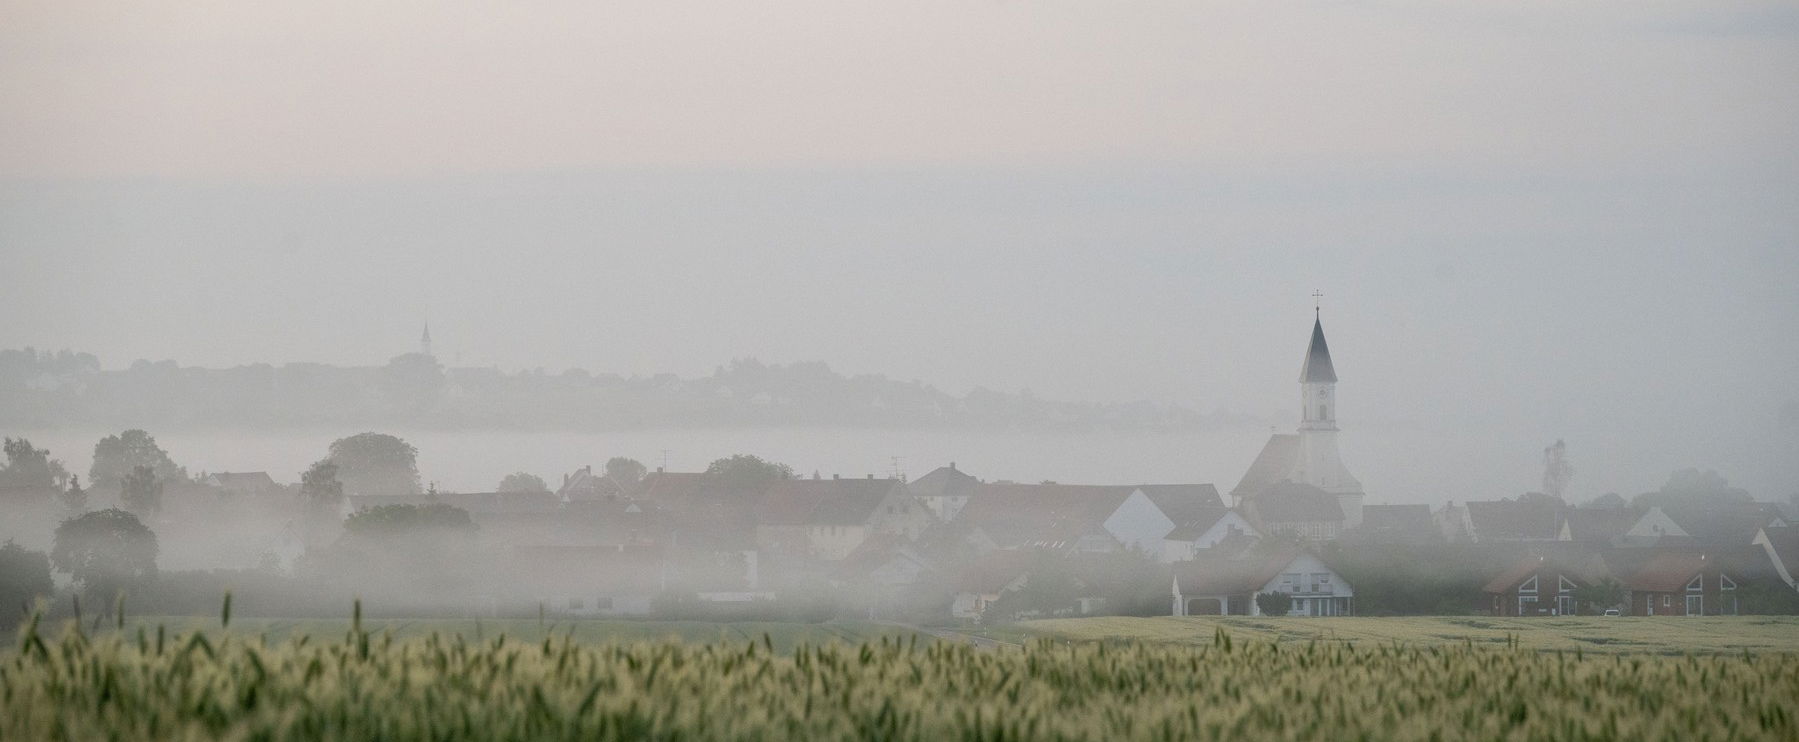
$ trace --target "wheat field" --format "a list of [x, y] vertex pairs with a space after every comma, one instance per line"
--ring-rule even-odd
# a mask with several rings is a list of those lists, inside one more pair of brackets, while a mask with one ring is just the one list
[[1547, 652], [1507, 645], [1359, 646], [1338, 642], [1281, 643], [1238, 640], [1221, 628], [1201, 644], [1035, 641], [1018, 650], [983, 651], [953, 642], [881, 639], [872, 643], [801, 645], [784, 654], [769, 641], [585, 643], [566, 634], [537, 641], [431, 633], [407, 638], [366, 630], [358, 622], [332, 641], [304, 635], [278, 641], [239, 633], [173, 632], [142, 627], [91, 637], [68, 625], [54, 638], [34, 623], [20, 630], [17, 647], [0, 659], [0, 739], [349, 740], [712, 740], [865, 739], [897, 740], [1278, 739], [1702, 740], [1799, 738], [1790, 700], [1799, 696], [1799, 657], [1789, 653], [1689, 656]]

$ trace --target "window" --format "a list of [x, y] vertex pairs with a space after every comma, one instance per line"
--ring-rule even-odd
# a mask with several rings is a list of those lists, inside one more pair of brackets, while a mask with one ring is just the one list
[[1564, 576], [1558, 576], [1559, 583], [1558, 588], [1558, 592], [1571, 592], [1576, 589], [1576, 585]]
[[585, 607], [585, 600], [582, 598], [568, 598], [568, 610], [583, 610]]
[[1662, 595], [1662, 603], [1663, 607], [1671, 607], [1672, 603], [1672, 599], [1670, 595]]
[[1720, 573], [1719, 581], [1721, 590], [1734, 590], [1736, 586], [1735, 582], [1728, 577]]
[[1320, 420], [1328, 419], [1327, 405], [1319, 405], [1318, 416]]
[[1686, 590], [1690, 592], [1701, 592], [1703, 589], [1703, 574], [1694, 577], [1686, 586]]
[[1538, 577], [1533, 575], [1526, 581], [1520, 585], [1517, 592], [1524, 593], [1536, 593], [1538, 590]]

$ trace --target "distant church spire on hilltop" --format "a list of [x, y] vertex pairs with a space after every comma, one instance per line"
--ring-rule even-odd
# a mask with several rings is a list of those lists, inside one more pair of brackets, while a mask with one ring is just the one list
[[423, 331], [420, 342], [420, 351], [423, 355], [432, 356], [432, 342], [428, 322], [425, 322]]

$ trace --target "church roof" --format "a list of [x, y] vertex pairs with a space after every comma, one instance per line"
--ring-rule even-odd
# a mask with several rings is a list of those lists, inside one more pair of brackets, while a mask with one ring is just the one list
[[1272, 434], [1264, 447], [1231, 494], [1235, 498], [1251, 497], [1275, 483], [1287, 479], [1296, 464], [1299, 451], [1299, 436], [1295, 434]]
[[1300, 383], [1317, 383], [1326, 382], [1333, 383], [1338, 381], [1319, 319], [1316, 318], [1305, 361], [1300, 376]]

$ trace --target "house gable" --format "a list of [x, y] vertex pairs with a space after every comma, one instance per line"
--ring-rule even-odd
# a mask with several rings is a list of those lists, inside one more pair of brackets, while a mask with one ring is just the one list
[[1159, 553], [1163, 537], [1174, 529], [1175, 524], [1141, 489], [1131, 492], [1103, 522], [1104, 529], [1127, 548], [1136, 548], [1152, 554]]

